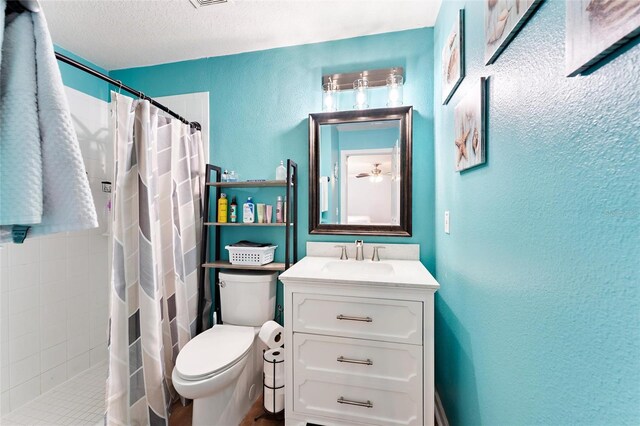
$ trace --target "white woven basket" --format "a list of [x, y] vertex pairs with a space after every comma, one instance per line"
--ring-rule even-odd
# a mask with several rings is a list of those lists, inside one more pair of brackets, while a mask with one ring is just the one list
[[264, 265], [273, 262], [275, 249], [279, 246], [276, 245], [264, 247], [243, 247], [229, 246], [224, 247], [229, 251], [229, 260], [231, 264], [246, 265]]

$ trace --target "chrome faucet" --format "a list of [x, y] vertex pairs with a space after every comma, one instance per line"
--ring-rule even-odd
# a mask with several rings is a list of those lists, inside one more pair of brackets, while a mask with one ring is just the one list
[[357, 240], [355, 241], [356, 251], [356, 261], [363, 261], [364, 259], [363, 248], [364, 250], [364, 241], [362, 240]]
[[340, 248], [342, 249], [341, 253], [340, 260], [348, 260], [347, 250], [347, 246], [345, 245], [336, 245], [335, 248]]
[[384, 249], [387, 247], [381, 246], [374, 246], [373, 249], [372, 262], [379, 262], [380, 260], [379, 255], [379, 251], [380, 249]]

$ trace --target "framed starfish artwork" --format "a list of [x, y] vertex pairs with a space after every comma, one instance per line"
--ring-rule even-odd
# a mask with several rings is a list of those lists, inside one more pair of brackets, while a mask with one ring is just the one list
[[456, 106], [454, 111], [455, 141], [455, 171], [461, 171], [469, 169], [485, 163], [486, 159], [486, 140], [485, 136], [486, 108], [485, 96], [486, 88], [486, 78], [481, 77], [478, 82], [473, 85]]

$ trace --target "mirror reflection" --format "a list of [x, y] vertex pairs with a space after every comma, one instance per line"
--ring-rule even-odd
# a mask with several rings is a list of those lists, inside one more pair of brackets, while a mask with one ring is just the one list
[[331, 124], [320, 124], [319, 129], [319, 156], [318, 211], [321, 224], [382, 225], [398, 225], [400, 221], [401, 176], [402, 152], [400, 144], [401, 136], [401, 120], [380, 120], [373, 121]]

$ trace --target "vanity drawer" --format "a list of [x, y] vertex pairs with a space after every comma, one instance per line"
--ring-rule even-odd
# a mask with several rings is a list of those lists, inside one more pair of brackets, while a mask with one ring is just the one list
[[422, 303], [417, 301], [392, 300], [299, 293], [292, 294], [293, 331], [356, 338], [422, 345]]
[[422, 404], [422, 393], [395, 392], [383, 389], [375, 389], [354, 385], [336, 384], [319, 379], [303, 378], [296, 377], [294, 391], [294, 409], [295, 413], [320, 416], [338, 419], [344, 421], [360, 422], [369, 425], [423, 425]]
[[338, 383], [363, 386], [399, 392], [407, 392], [418, 395], [422, 392], [422, 346], [392, 343], [298, 333], [294, 333], [293, 345], [294, 375], [300, 377], [323, 378]]

